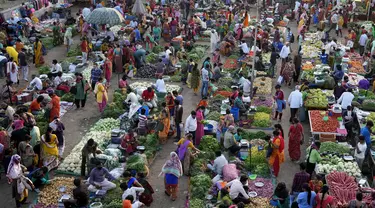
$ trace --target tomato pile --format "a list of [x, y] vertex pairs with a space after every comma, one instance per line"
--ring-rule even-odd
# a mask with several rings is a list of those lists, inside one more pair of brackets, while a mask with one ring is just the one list
[[236, 69], [237, 67], [237, 60], [235, 59], [228, 58], [225, 62], [223, 67], [226, 69]]
[[328, 121], [324, 121], [323, 119], [324, 115], [321, 114], [321, 111], [317, 110], [313, 110], [311, 111], [310, 112], [311, 126], [311, 130], [314, 132], [336, 132], [339, 125], [337, 118], [337, 116], [331, 116], [333, 117], [328, 116]]

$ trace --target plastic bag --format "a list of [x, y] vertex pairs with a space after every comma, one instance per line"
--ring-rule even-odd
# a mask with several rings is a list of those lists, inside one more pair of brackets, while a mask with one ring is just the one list
[[283, 80], [283, 76], [279, 76], [277, 80], [277, 84], [282, 84]]
[[228, 181], [229, 182], [237, 178], [238, 178], [238, 170], [236, 169], [236, 165], [234, 164], [226, 164], [228, 165], [224, 165], [223, 170], [223, 175], [224, 181]]
[[116, 168], [112, 170], [111, 169], [110, 174], [116, 179], [117, 179], [121, 177], [121, 176], [124, 172], [124, 168]]

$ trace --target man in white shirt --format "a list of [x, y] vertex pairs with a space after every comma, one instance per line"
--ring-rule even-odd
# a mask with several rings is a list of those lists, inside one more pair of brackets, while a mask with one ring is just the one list
[[350, 87], [346, 92], [345, 91], [337, 101], [337, 103], [341, 104], [342, 110], [344, 114], [344, 111], [346, 111], [348, 106], [351, 106], [352, 101], [354, 98], [354, 94], [353, 96], [352, 90]]
[[336, 28], [338, 21], [338, 17], [337, 12], [334, 12], [331, 17], [331, 26], [329, 30], [326, 32], [329, 33], [332, 29], [336, 30]]
[[365, 137], [363, 136], [359, 136], [359, 141], [355, 150], [355, 154], [354, 155], [359, 167], [360, 170], [362, 167], [363, 162], [365, 158], [365, 154], [367, 147], [367, 145], [365, 141]]
[[185, 133], [191, 133], [193, 137], [192, 139], [194, 144], [195, 142], [195, 134], [197, 127], [196, 112], [194, 111], [192, 111], [190, 115], [188, 117], [185, 122]]
[[165, 49], [165, 58], [169, 60], [170, 60], [170, 56], [172, 53], [170, 49], [168, 49], [170, 48], [166, 46]]
[[235, 204], [239, 204], [237, 203], [242, 202], [245, 204], [248, 204], [253, 203], [254, 205], [258, 205], [252, 201], [245, 190], [243, 186], [247, 184], [248, 182], [248, 177], [244, 175], [243, 175], [239, 178], [241, 179], [235, 179], [230, 182], [227, 183], [226, 187], [230, 187], [229, 195], [232, 200]]
[[335, 53], [335, 49], [337, 48], [337, 42], [336, 44], [337, 40], [336, 39], [332, 39], [325, 47], [326, 53], [327, 51], [329, 55], [330, 54]]
[[202, 80], [201, 94], [202, 98], [207, 96], [209, 83], [209, 72], [206, 68], [206, 66], [203, 66], [205, 67], [201, 70]]
[[63, 82], [62, 77], [62, 72], [58, 72], [56, 77], [54, 79], [54, 86], [56, 87], [62, 83]]
[[132, 195], [134, 199], [136, 199], [138, 194], [140, 194], [144, 192], [146, 190], [142, 187], [139, 187], [133, 186], [129, 188], [128, 187], [127, 183], [121, 183], [120, 186], [121, 189], [124, 190], [122, 197], [122, 200], [124, 200], [130, 195], [131, 197]]
[[291, 92], [291, 93], [288, 98], [288, 103], [290, 107], [291, 116], [289, 122], [292, 122], [293, 118], [295, 118], [299, 108], [302, 107], [303, 103], [302, 94], [299, 90], [299, 86], [296, 86], [295, 89], [295, 91]]
[[211, 170], [216, 174], [217, 174], [212, 180], [213, 185], [214, 184], [218, 181], [219, 181], [222, 176], [222, 171], [224, 166], [228, 164], [228, 162], [224, 155], [220, 152], [222, 151], [217, 151], [215, 152], [216, 158], [214, 161], [213, 165], [209, 164], [207, 164], [207, 167]]
[[130, 27], [135, 28], [136, 28], [138, 24], [135, 20], [131, 20], [129, 24]]
[[240, 45], [238, 47], [242, 48], [241, 49], [241, 55], [248, 54], [250, 50], [246, 42], [244, 41], [246, 40], [242, 40]]
[[249, 76], [248, 78], [244, 80], [243, 85], [243, 93], [244, 97], [249, 97], [251, 94], [251, 77]]
[[109, 41], [112, 42], [113, 42], [115, 38], [114, 34], [110, 29], [108, 26], [105, 36], [105, 37], [109, 37]]
[[59, 72], [62, 72], [62, 68], [60, 64], [58, 63], [56, 59], [55, 58], [52, 62], [52, 66], [51, 70], [50, 70], [53, 76], [57, 76], [58, 71]]
[[42, 82], [40, 78], [35, 75], [32, 75], [32, 80], [29, 85], [32, 89], [38, 90], [42, 90], [43, 88]]
[[167, 92], [166, 89], [165, 83], [161, 75], [160, 75], [157, 81], [156, 82], [155, 86], [157, 91], [160, 92], [165, 93]]
[[206, 30], [207, 28], [207, 24], [205, 19], [201, 21], [201, 26], [202, 30]]
[[360, 36], [359, 43], [359, 52], [361, 56], [364, 54], [365, 47], [368, 39], [367, 32], [366, 30], [365, 33]]
[[287, 42], [282, 48], [280, 52], [280, 58], [281, 58], [283, 63], [286, 63], [286, 60], [289, 55], [291, 51], [290, 49], [289, 42]]

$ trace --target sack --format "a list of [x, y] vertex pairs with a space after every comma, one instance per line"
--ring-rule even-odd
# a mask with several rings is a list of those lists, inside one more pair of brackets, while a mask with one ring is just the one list
[[291, 33], [290, 43], [294, 43], [295, 39], [294, 35], [295, 34]]
[[280, 75], [277, 80], [277, 84], [282, 84], [283, 80], [283, 76]]

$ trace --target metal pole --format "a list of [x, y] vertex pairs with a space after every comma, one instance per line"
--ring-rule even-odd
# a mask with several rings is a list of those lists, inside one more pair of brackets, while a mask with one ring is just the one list
[[[254, 45], [253, 57], [253, 61], [251, 77], [251, 97], [255, 96], [253, 94], [253, 86], [255, 74], [255, 61], [256, 51], [257, 35], [257, 28], [258, 28], [256, 24], [254, 38], [254, 42], [253, 47]], [[256, 22], [259, 22], [259, 16], [258, 18], [259, 13], [258, 8], [258, 0], [256, 2]]]

